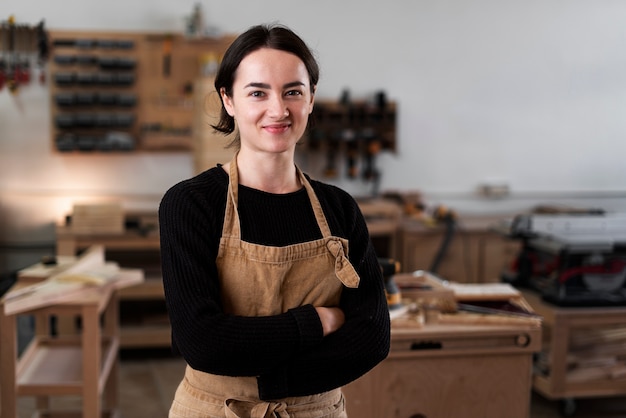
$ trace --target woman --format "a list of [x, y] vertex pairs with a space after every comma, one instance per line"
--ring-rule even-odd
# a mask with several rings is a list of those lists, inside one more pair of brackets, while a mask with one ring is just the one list
[[235, 158], [172, 187], [163, 197], [159, 210], [163, 277], [166, 300], [171, 321], [174, 348], [180, 352], [188, 364], [170, 411], [170, 417], [291, 417], [296, 418], [347, 417], [341, 387], [367, 372], [387, 356], [389, 348], [389, 319], [381, 274], [362, 214], [353, 198], [341, 189], [309, 179], [294, 165], [295, 146], [304, 134], [313, 106], [320, 70], [310, 50], [296, 34], [282, 26], [254, 26], [237, 38], [226, 52], [214, 83], [224, 106], [216, 129], [227, 134], [237, 130]]

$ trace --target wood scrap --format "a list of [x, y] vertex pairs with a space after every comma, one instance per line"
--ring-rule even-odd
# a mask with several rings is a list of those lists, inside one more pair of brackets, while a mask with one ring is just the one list
[[610, 361], [606, 364], [603, 364], [579, 366], [574, 367], [568, 370], [566, 374], [566, 380], [570, 383], [579, 383], [600, 380], [620, 380], [626, 378], [626, 363], [622, 362]]
[[609, 373], [606, 368], [602, 367], [595, 367], [591, 368], [577, 368], [571, 370], [566, 373], [566, 381], [569, 383], [578, 383], [590, 381], [595, 380], [603, 380], [609, 378]]
[[609, 368], [609, 374], [612, 379], [626, 379], [626, 365], [623, 361], [619, 363], [614, 365], [610, 367]]
[[622, 342], [621, 343], [626, 342], [626, 329], [622, 325], [611, 328], [582, 328], [577, 330], [571, 334], [570, 340], [573, 347], [581, 347], [596, 346], [602, 343]]
[[516, 289], [509, 284], [505, 283], [489, 283], [471, 284], [450, 282], [448, 285], [454, 292], [457, 301], [500, 300], [507, 300], [521, 297], [521, 292]]
[[541, 326], [542, 322], [541, 318], [535, 317], [527, 317], [507, 315], [482, 314], [465, 312], [460, 312], [453, 314], [445, 314], [443, 313], [439, 315], [439, 323], [448, 324], [468, 324], [483, 325], [487, 324], [496, 325], [518, 325]]
[[120, 278], [128, 279], [129, 282], [138, 282], [143, 281], [143, 274], [120, 275], [120, 267], [115, 263], [108, 263], [104, 261], [104, 247], [100, 245], [90, 247], [75, 262], [66, 264], [61, 271], [55, 270], [55, 274], [43, 281], [25, 286], [17, 286], [5, 294], [1, 301], [6, 315], [18, 314], [39, 308], [73, 300], [82, 292], [113, 283]]
[[414, 273], [403, 273], [394, 275], [393, 278], [400, 290], [402, 299], [407, 304], [415, 304], [421, 307], [426, 306], [439, 309], [442, 312], [456, 312], [457, 308], [453, 290], [445, 286], [442, 282], [433, 276], [422, 271], [418, 271]]

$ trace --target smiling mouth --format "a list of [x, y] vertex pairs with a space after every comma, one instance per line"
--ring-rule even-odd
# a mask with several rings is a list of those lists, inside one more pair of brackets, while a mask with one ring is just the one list
[[276, 133], [280, 133], [286, 131], [291, 125], [286, 123], [284, 124], [277, 124], [267, 125], [263, 128], [270, 132]]

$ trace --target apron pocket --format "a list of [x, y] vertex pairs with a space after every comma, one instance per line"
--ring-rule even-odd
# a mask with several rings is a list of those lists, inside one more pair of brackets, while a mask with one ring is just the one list
[[200, 391], [189, 384], [185, 377], [179, 385], [176, 391], [175, 398], [171, 406], [169, 413], [169, 418], [224, 418], [224, 409], [222, 401], [209, 395], [205, 392]]

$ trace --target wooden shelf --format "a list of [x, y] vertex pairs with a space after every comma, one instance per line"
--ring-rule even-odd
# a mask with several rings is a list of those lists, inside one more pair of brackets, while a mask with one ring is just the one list
[[[68, 416], [66, 412], [48, 411], [51, 396], [81, 395], [82, 412], [75, 413], [83, 418], [99, 417], [106, 410], [105, 416], [116, 416], [119, 336], [119, 311], [117, 289], [131, 283], [136, 283], [141, 272], [135, 272], [115, 282], [102, 286], [85, 288], [83, 292], [65, 300], [19, 313], [32, 315], [35, 319], [35, 336], [24, 352], [18, 358], [16, 314], [6, 315], [4, 303], [0, 305], [0, 334], [2, 345], [0, 352], [0, 411], [2, 416], [12, 417], [17, 415], [16, 399], [21, 396], [34, 396], [41, 411], [40, 416], [55, 417]], [[52, 317], [58, 318], [80, 319], [80, 332], [71, 334], [60, 333], [53, 335], [50, 323]]]
[[140, 140], [142, 149], [146, 150], [161, 151], [190, 151], [192, 148], [192, 142], [193, 140], [191, 135], [167, 135], [160, 134], [156, 135], [143, 135]]
[[127, 299], [138, 300], [162, 300], [164, 296], [163, 284], [160, 278], [148, 278], [141, 284], [120, 290], [120, 298], [123, 300]]
[[[618, 376], [610, 377], [609, 369], [618, 365], [607, 366], [594, 361], [595, 356], [605, 361], [611, 358], [611, 352], [607, 351], [608, 343], [598, 338], [580, 353], [574, 351], [573, 342], [580, 331], [593, 330], [594, 334], [605, 330], [618, 331], [620, 335], [626, 335], [626, 307], [558, 307], [542, 300], [541, 296], [536, 292], [528, 290], [523, 292], [526, 299], [536, 313], [542, 316], [544, 320], [545, 337], [544, 348], [536, 363], [534, 378], [534, 387], [536, 391], [551, 400], [595, 397], [622, 396], [626, 395], [626, 378]], [[581, 357], [588, 363], [587, 370], [577, 370], [585, 373], [576, 379], [570, 377], [576, 372], [577, 366], [570, 363], [574, 358]], [[624, 337], [620, 338], [616, 360], [620, 360], [623, 352]]]
[[[120, 334], [120, 348], [165, 347], [171, 347], [171, 328], [168, 321], [163, 320], [168, 316], [164, 305], [155, 316], [155, 320], [151, 321], [147, 318], [141, 318], [137, 321], [134, 317], [142, 317], [147, 314], [142, 312], [143, 304], [150, 302], [164, 302], [164, 294], [162, 280], [160, 274], [160, 242], [158, 233], [141, 234], [137, 231], [127, 230], [121, 234], [76, 234], [67, 226], [58, 226], [56, 230], [57, 236], [57, 256], [61, 257], [72, 256], [95, 244], [104, 246], [108, 260], [117, 261], [123, 267], [141, 268], [147, 277], [142, 283], [119, 290], [120, 303], [122, 304]], [[132, 309], [128, 309], [129, 305], [136, 304], [135, 315]]]
[[130, 231], [128, 230], [121, 234], [80, 234], [73, 232], [71, 228], [67, 226], [57, 226], [56, 231], [57, 255], [62, 256], [72, 256], [76, 255], [78, 251], [86, 248], [95, 243], [101, 244], [108, 250], [132, 251], [135, 250], [160, 250], [159, 236], [155, 233], [143, 235], [136, 231]]
[[[49, 338], [35, 337], [24, 353], [17, 365], [18, 375], [18, 396], [37, 396], [41, 395], [56, 396], [81, 395], [83, 383], [82, 364], [76, 360], [82, 357], [81, 341], [77, 338]], [[105, 381], [108, 377], [116, 360], [119, 344], [119, 338], [110, 338], [102, 340], [101, 351], [101, 361], [100, 380]]]
[[169, 326], [145, 325], [139, 326], [126, 326], [122, 327], [120, 336], [122, 343], [120, 348], [150, 348], [169, 347], [171, 344], [171, 335]]

